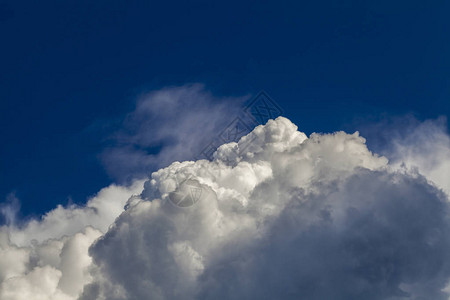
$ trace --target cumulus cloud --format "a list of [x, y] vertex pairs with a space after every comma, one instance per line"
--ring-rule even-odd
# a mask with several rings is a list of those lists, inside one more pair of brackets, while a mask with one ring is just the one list
[[[359, 133], [312, 134], [308, 137], [286, 118], [280, 117], [254, 129], [237, 142], [225, 144], [218, 148], [212, 161], [206, 160], [175, 162], [151, 174], [151, 178], [128, 187], [112, 186], [103, 190], [84, 207], [58, 207], [40, 220], [32, 221], [19, 228], [12, 226], [2, 228], [0, 236], [0, 299], [78, 299], [82, 300], [183, 299], [448, 299], [450, 272], [450, 237], [449, 200], [442, 184], [446, 172], [432, 172], [426, 169], [429, 152], [447, 153], [448, 145], [441, 142], [442, 148], [429, 147], [422, 151], [408, 148], [409, 142], [398, 143], [398, 152], [417, 155], [411, 162], [423, 161], [422, 166], [399, 166], [409, 155], [391, 161], [370, 151]], [[432, 130], [440, 142], [448, 140], [446, 132]], [[192, 205], [180, 205], [179, 196], [185, 192]]]
[[85, 284], [89, 283], [92, 278], [88, 271], [92, 260], [88, 253], [88, 249], [94, 241], [108, 230], [108, 228], [123, 211], [123, 207], [132, 195], [141, 193], [143, 181], [136, 181], [129, 187], [113, 185], [103, 189], [83, 207], [72, 205], [67, 207], [59, 206], [45, 215], [40, 219], [34, 219], [22, 224], [10, 223], [6, 226], [0, 227], [0, 299], [5, 300], [33, 299], [40, 300], [70, 300], [77, 299]]
[[14, 244], [21, 246], [26, 246], [34, 241], [40, 243], [52, 238], [58, 239], [66, 235], [72, 235], [80, 231], [87, 226], [91, 226], [99, 230], [104, 233], [115, 219], [123, 210], [123, 208], [129, 198], [134, 194], [139, 194], [143, 185], [143, 181], [135, 181], [132, 185], [126, 186], [112, 185], [99, 191], [96, 196], [89, 199], [84, 206], [70, 205], [66, 207], [59, 205], [54, 209], [47, 213], [40, 219], [33, 219], [21, 226], [9, 226], [8, 229], [11, 240]]
[[[218, 149], [215, 160], [175, 163], [152, 174], [139, 199], [134, 198], [112, 228], [91, 247], [96, 279], [84, 289], [81, 299], [240, 299], [245, 298], [290, 299], [402, 299], [445, 299], [449, 296], [443, 292], [449, 277], [449, 237], [448, 202], [445, 194], [428, 183], [427, 179], [415, 172], [391, 170], [386, 158], [371, 153], [358, 133], [314, 134], [308, 138], [287, 119], [280, 118], [256, 129], [237, 143], [226, 144]], [[191, 208], [179, 209], [170, 202], [169, 196], [177, 187], [175, 176], [194, 178], [203, 186], [206, 195]]]

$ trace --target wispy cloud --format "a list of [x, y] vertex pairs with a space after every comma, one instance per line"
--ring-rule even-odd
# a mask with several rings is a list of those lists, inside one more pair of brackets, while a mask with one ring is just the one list
[[3, 219], [3, 223], [8, 225], [12, 225], [12, 226], [16, 225], [16, 220], [20, 211], [20, 209], [21, 205], [19, 200], [16, 196], [15, 193], [11, 193], [7, 195], [6, 200], [4, 203], [0, 203], [0, 215]]
[[192, 84], [176, 87], [170, 87], [148, 93], [140, 97], [134, 111], [128, 114], [122, 129], [113, 135], [113, 146], [108, 147], [102, 155], [102, 161], [109, 174], [120, 181], [146, 177], [152, 172], [161, 167], [167, 166], [174, 161], [193, 160], [207, 144], [217, 137], [218, 133], [225, 128], [242, 109], [242, 105], [250, 96], [234, 97], [215, 97], [200, 84]]

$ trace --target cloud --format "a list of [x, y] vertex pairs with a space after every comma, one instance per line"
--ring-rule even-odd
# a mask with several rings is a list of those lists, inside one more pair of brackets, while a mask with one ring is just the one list
[[88, 254], [88, 248], [101, 234], [101, 232], [90, 227], [86, 227], [85, 229], [71, 237], [65, 237], [59, 240], [49, 240], [45, 243], [37, 245], [33, 247], [23, 247], [19, 248], [8, 244], [1, 245], [1, 251], [7, 254], [0, 257], [1, 264], [7, 268], [0, 286], [0, 298], [3, 300], [17, 300], [22, 299], [45, 300], [49, 299], [54, 300], [65, 300], [76, 299], [77, 295], [83, 290], [84, 285], [90, 281], [91, 277], [87, 271], [87, 267], [91, 264], [91, 258]]
[[448, 132], [447, 121], [446, 117], [421, 121], [411, 115], [407, 115], [402, 117], [395, 117], [376, 122], [365, 127], [363, 131], [369, 136], [372, 143], [379, 153], [383, 154], [391, 160], [391, 165], [398, 167], [404, 166], [411, 169], [416, 169], [438, 187], [442, 189], [450, 196], [450, 136]]
[[[411, 137], [391, 135], [392, 147], [385, 151], [391, 160], [370, 151], [359, 133], [312, 134], [308, 137], [286, 118], [280, 117], [260, 126], [238, 141], [225, 144], [218, 148], [212, 160], [191, 160], [173, 163], [152, 173], [151, 177], [128, 186], [113, 185], [102, 190], [84, 206], [57, 207], [39, 220], [32, 220], [25, 224], [4, 226], [0, 230], [0, 299], [116, 300], [167, 299], [401, 299], [449, 299], [450, 263], [450, 239], [449, 198], [445, 191], [445, 168], [439, 171], [440, 164], [427, 165], [427, 160], [438, 157], [444, 165], [448, 163], [448, 134], [433, 123], [420, 123]], [[160, 137], [148, 137], [148, 142], [135, 142], [141, 145], [153, 145]], [[125, 136], [132, 139], [145, 139], [144, 132]], [[179, 153], [179, 146], [167, 146], [168, 153]], [[188, 141], [188, 137], [175, 135], [178, 144]], [[200, 115], [185, 121], [194, 122]], [[168, 155], [160, 152], [160, 160]], [[401, 167], [401, 161], [411, 162]]]
[[219, 132], [225, 128], [242, 109], [242, 105], [249, 96], [237, 97], [215, 97], [200, 84], [190, 84], [181, 86], [170, 87], [148, 93], [140, 97], [134, 111], [128, 114], [120, 131], [116, 132], [113, 138], [113, 145], [107, 148], [102, 155], [102, 160], [106, 169], [111, 176], [121, 182], [137, 178], [145, 178], [153, 171], [166, 166], [175, 161], [191, 160], [200, 154], [203, 148], [216, 138]]
[[[390, 168], [387, 159], [371, 153], [358, 133], [314, 134], [308, 139], [287, 119], [280, 118], [256, 128], [250, 136], [219, 148], [215, 160], [177, 163], [152, 174], [139, 199], [135, 198], [128, 203], [128, 208], [116, 221], [113, 227], [90, 248], [94, 263], [95, 280], [85, 287], [81, 299], [240, 299], [244, 298], [291, 299], [403, 299], [447, 299], [448, 295], [443, 291], [449, 279], [450, 231], [448, 216], [449, 205], [446, 195], [428, 183], [427, 179], [418, 173]], [[170, 202], [169, 196], [177, 187], [175, 176], [196, 179], [208, 195], [191, 207], [179, 209]]]
[[87, 269], [91, 266], [91, 258], [88, 253], [88, 249], [96, 239], [106, 232], [108, 228], [123, 211], [123, 207], [133, 194], [138, 194], [142, 191], [143, 181], [137, 181], [129, 187], [113, 185], [103, 189], [82, 207], [73, 205], [66, 207], [59, 206], [45, 215], [40, 219], [33, 219], [21, 225], [11, 221], [8, 226], [0, 226], [0, 299], [5, 300], [33, 299], [76, 300], [86, 284], [93, 280]]
[[436, 120], [428, 120], [415, 126], [407, 135], [395, 139], [392, 155], [396, 164], [404, 164], [412, 168], [416, 168], [436, 185], [441, 188], [450, 196], [450, 137], [447, 131], [447, 121], [444, 117]]
[[20, 202], [18, 198], [16, 197], [14, 193], [10, 193], [6, 198], [6, 202], [4, 203], [0, 203], [0, 217], [1, 215], [0, 221], [2, 219], [3, 223], [10, 225], [15, 225], [17, 217], [20, 211]]
[[40, 243], [52, 238], [58, 239], [66, 235], [73, 235], [82, 230], [87, 226], [91, 226], [105, 233], [111, 224], [121, 213], [125, 204], [130, 197], [135, 194], [139, 194], [142, 189], [143, 181], [135, 181], [131, 186], [124, 186], [112, 185], [99, 191], [96, 196], [89, 199], [84, 206], [70, 205], [66, 207], [59, 205], [54, 209], [47, 213], [40, 219], [33, 219], [20, 226], [9, 226], [8, 230], [11, 240], [15, 245], [24, 246], [30, 245], [33, 241]]

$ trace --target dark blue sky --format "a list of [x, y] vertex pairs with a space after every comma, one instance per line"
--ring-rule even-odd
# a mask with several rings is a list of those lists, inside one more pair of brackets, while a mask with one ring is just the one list
[[97, 156], [105, 145], [104, 138], [114, 120], [119, 120], [134, 107], [136, 96], [143, 91], [192, 82], [201, 82], [216, 95], [239, 96], [264, 89], [283, 107], [285, 114], [305, 132], [320, 131], [351, 130], [355, 119], [373, 118], [382, 115], [401, 115], [414, 112], [420, 120], [450, 114], [450, 21], [450, 2], [446, 1], [278, 1], [159, 1], [24, 1], [0, 0], [0, 194], [1, 201], [13, 190], [21, 201], [23, 215], [41, 213], [70, 198], [79, 203], [111, 182]]

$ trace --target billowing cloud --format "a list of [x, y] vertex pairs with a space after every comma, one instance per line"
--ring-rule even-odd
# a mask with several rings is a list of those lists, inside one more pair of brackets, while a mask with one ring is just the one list
[[[109, 231], [91, 247], [90, 252], [94, 260], [96, 280], [85, 288], [82, 299], [230, 299], [255, 298], [280, 299], [399, 299], [407, 296], [413, 299], [446, 299], [444, 289], [450, 276], [448, 204], [445, 194], [431, 185], [419, 173], [392, 170], [385, 158], [372, 154], [365, 145], [365, 140], [356, 133], [350, 135], [342, 132], [324, 135], [313, 134], [309, 139], [285, 118], [278, 119], [256, 129], [238, 143], [223, 145], [216, 154], [216, 160], [177, 163], [156, 172], [146, 184], [140, 199], [134, 198]], [[169, 196], [184, 178], [195, 178], [203, 187], [201, 199], [192, 207], [181, 209], [173, 205]]]
[[103, 234], [107, 232], [108, 228], [123, 211], [124, 206], [129, 198], [134, 194], [139, 194], [142, 189], [143, 181], [136, 181], [133, 185], [126, 187], [112, 185], [103, 189], [94, 197], [89, 200], [85, 206], [81, 207], [73, 205], [68, 207], [59, 206], [45, 215], [39, 220], [32, 220], [22, 225], [12, 224], [0, 228], [0, 299], [5, 300], [34, 299], [39, 300], [50, 299], [54, 300], [77, 299], [85, 284], [89, 283], [92, 278], [88, 271], [92, 260], [88, 253], [89, 248], [93, 242]]
[[[84, 207], [59, 207], [40, 220], [33, 221], [20, 228], [12, 226], [3, 228], [0, 235], [1, 299], [77, 299], [81, 300], [205, 299], [448, 299], [450, 272], [450, 237], [449, 200], [443, 186], [445, 172], [421, 172], [427, 165], [425, 151], [416, 153], [425, 162], [419, 167], [399, 167], [400, 158], [391, 162], [383, 156], [372, 153], [359, 133], [312, 134], [308, 137], [286, 118], [280, 117], [256, 128], [237, 142], [222, 145], [216, 152], [212, 161], [204, 160], [176, 162], [153, 173], [145, 183], [137, 182], [131, 187], [112, 186], [102, 191]], [[427, 150], [445, 153], [447, 134], [440, 134], [430, 141], [444, 146]], [[111, 208], [103, 199], [113, 199]]]
[[99, 230], [104, 233], [112, 223], [122, 212], [124, 206], [129, 198], [135, 194], [139, 194], [142, 189], [143, 181], [135, 181], [131, 186], [124, 186], [112, 185], [99, 191], [96, 196], [91, 198], [84, 206], [70, 205], [66, 207], [59, 205], [54, 209], [43, 216], [38, 220], [34, 219], [21, 226], [10, 226], [8, 230], [11, 240], [15, 245], [24, 246], [28, 245], [32, 242], [36, 242], [40, 243], [52, 238], [58, 239], [66, 235], [73, 235], [82, 230], [87, 226], [91, 226]]

